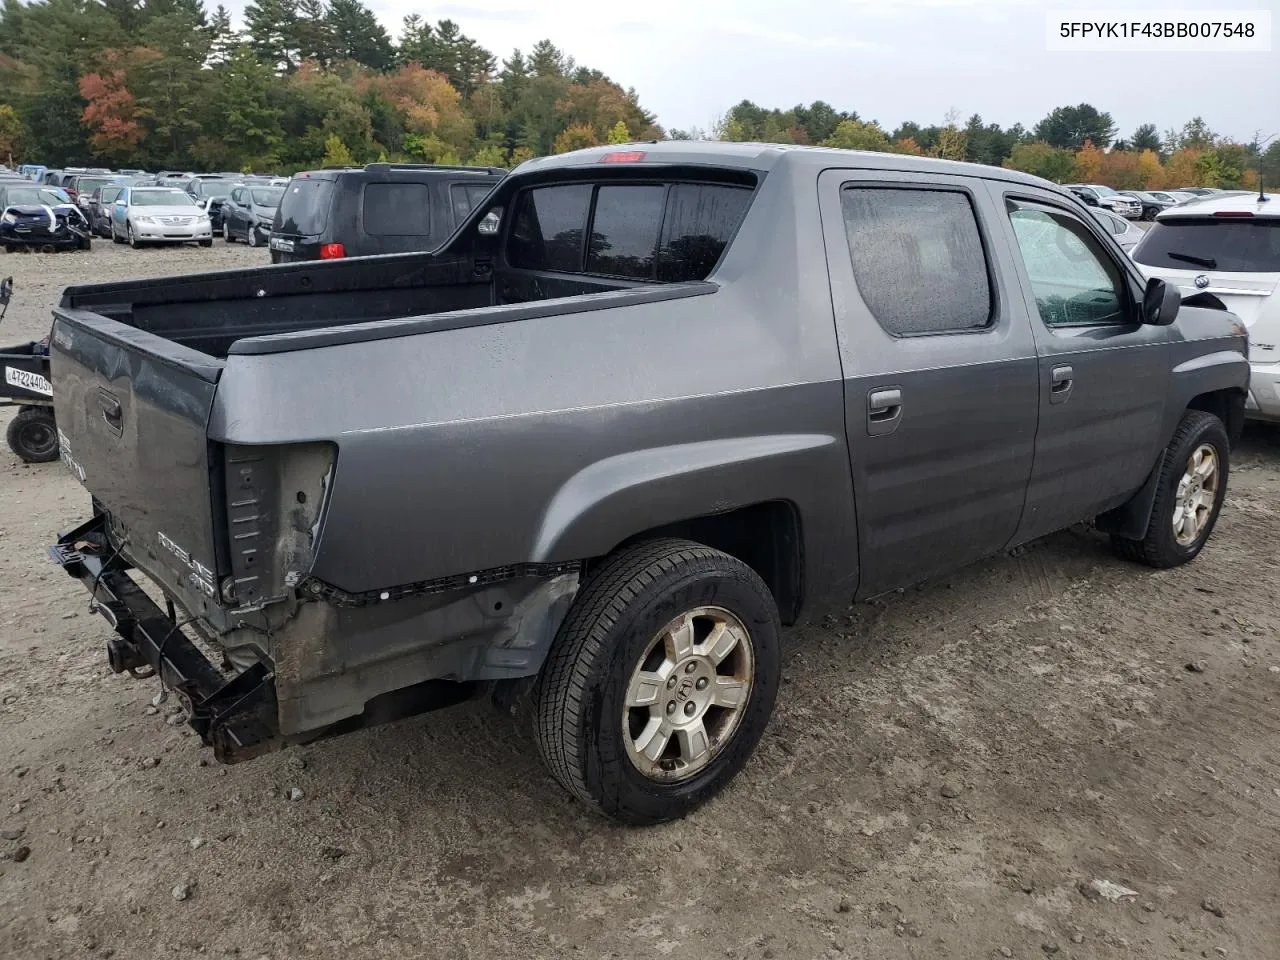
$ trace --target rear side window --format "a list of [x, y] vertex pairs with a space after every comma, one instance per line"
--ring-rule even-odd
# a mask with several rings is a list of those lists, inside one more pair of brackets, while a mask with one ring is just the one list
[[667, 188], [662, 185], [601, 186], [598, 190], [586, 263], [586, 273], [636, 279], [650, 279], [654, 277], [659, 235], [662, 227]]
[[301, 235], [318, 235], [326, 228], [333, 187], [332, 181], [306, 178], [299, 178], [291, 181], [282, 200], [280, 211], [281, 223], [280, 232]]
[[897, 337], [983, 329], [991, 324], [993, 309], [987, 260], [974, 211], [967, 195], [958, 191], [846, 186], [842, 192], [842, 207], [856, 285], [868, 308], [885, 330]]
[[1280, 218], [1176, 218], [1156, 221], [1132, 254], [1135, 261], [1145, 265], [1184, 270], [1213, 270], [1225, 272], [1264, 273], [1280, 272]]
[[545, 187], [527, 191], [521, 195], [510, 238], [508, 256], [513, 266], [528, 269], [570, 272], [582, 272], [582, 241], [592, 200], [592, 186], [584, 184]]
[[[753, 196], [751, 187], [699, 183], [614, 183], [597, 185], [579, 184], [530, 189], [518, 199], [507, 257], [513, 266], [672, 283], [704, 280], [712, 272], [742, 220]], [[590, 242], [584, 246], [582, 240], [590, 222]]]
[[450, 186], [450, 195], [453, 214], [453, 221], [455, 225], [460, 224], [491, 190], [494, 184], [490, 183], [467, 184], [457, 183]]
[[431, 232], [430, 203], [430, 192], [427, 184], [411, 182], [389, 183], [370, 183], [365, 186], [363, 218], [365, 232], [372, 236], [428, 236]]

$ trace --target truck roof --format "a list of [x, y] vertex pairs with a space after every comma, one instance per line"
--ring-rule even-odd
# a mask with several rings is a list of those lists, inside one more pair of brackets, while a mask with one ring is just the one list
[[[711, 166], [763, 172], [789, 166], [805, 166], [814, 168], [843, 167], [971, 176], [1061, 189], [1057, 184], [1020, 172], [992, 166], [903, 154], [767, 143], [677, 140], [673, 141], [648, 141], [588, 148], [563, 154], [532, 159], [521, 164], [513, 171], [522, 173], [594, 165], [604, 162], [675, 165]], [[617, 159], [606, 160], [611, 155]]]

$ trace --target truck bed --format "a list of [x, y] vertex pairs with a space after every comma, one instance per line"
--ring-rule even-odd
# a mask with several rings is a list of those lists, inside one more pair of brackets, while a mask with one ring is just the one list
[[[67, 288], [57, 314], [68, 322], [93, 316], [130, 327], [213, 358], [225, 359], [242, 340], [326, 330], [331, 337], [288, 338], [274, 343], [257, 343], [243, 352], [271, 352], [388, 334], [393, 328], [384, 326], [359, 333], [336, 334], [334, 328], [504, 306], [633, 289], [642, 300], [675, 295], [670, 287], [619, 281], [572, 279], [511, 270], [496, 271], [468, 256], [413, 253], [315, 263], [304, 263]], [[497, 319], [516, 319], [504, 312]], [[111, 323], [98, 328], [109, 332]]]

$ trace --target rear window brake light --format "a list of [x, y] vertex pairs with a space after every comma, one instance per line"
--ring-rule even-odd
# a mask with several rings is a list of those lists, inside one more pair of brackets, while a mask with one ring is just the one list
[[1220, 211], [1213, 214], [1214, 217], [1227, 218], [1251, 218], [1255, 215], [1251, 212], [1245, 211], [1238, 212], [1228, 211]]
[[630, 163], [643, 161], [646, 155], [645, 151], [619, 151], [607, 153], [603, 155], [600, 160], [601, 163]]

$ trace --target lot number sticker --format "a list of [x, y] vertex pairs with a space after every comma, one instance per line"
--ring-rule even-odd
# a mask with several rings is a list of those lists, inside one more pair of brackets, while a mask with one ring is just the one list
[[39, 374], [11, 367], [5, 367], [5, 379], [7, 384], [32, 392], [52, 397], [52, 389], [49, 380]]

